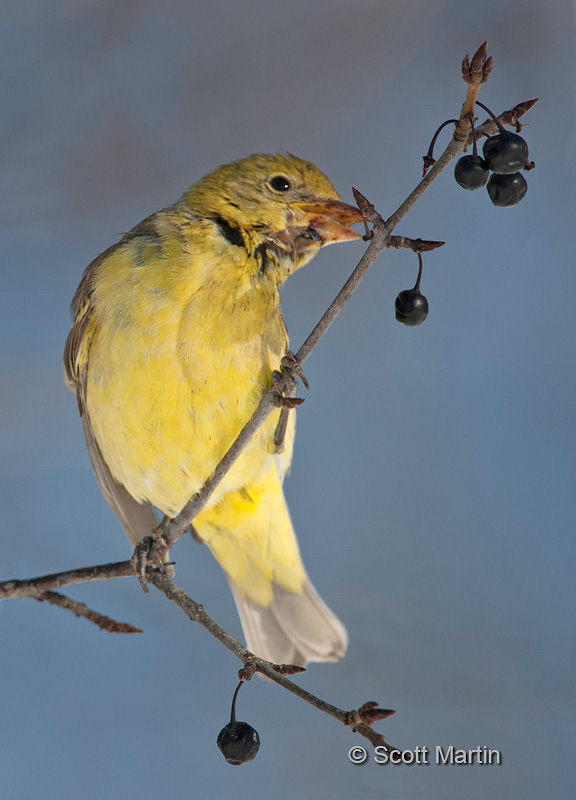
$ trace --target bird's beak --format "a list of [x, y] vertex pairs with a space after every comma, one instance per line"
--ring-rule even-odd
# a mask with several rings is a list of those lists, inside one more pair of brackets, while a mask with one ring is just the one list
[[359, 208], [337, 200], [323, 200], [306, 203], [296, 203], [293, 207], [303, 215], [298, 221], [298, 226], [306, 227], [317, 234], [319, 238], [318, 242], [321, 246], [360, 239], [362, 235], [352, 230], [347, 226], [364, 221]]

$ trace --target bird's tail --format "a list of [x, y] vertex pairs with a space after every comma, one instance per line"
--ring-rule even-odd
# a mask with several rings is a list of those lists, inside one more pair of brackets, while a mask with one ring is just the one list
[[231, 582], [231, 587], [246, 638], [248, 649], [256, 655], [277, 664], [291, 664], [303, 666], [312, 661], [338, 661], [345, 655], [348, 642], [347, 632], [343, 625], [318, 595], [308, 578], [299, 594], [292, 593], [275, 584], [273, 599], [267, 607], [260, 606], [246, 596]]
[[241, 620], [248, 648], [256, 655], [276, 663], [288, 663], [304, 666], [311, 661], [336, 661], [344, 657], [349, 639], [344, 626], [317, 594], [304, 569], [279, 479], [274, 466], [262, 481], [226, 495], [218, 504], [205, 510], [195, 519], [194, 526], [227, 574]]

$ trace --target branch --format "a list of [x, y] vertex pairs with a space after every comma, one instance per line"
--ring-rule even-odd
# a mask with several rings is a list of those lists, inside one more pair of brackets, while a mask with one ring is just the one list
[[[286, 678], [287, 674], [297, 674], [305, 669], [291, 665], [277, 665], [254, 655], [229, 634], [205, 612], [204, 607], [192, 599], [166, 575], [154, 567], [148, 567], [146, 579], [169, 599], [181, 608], [192, 621], [197, 622], [237, 657], [244, 664], [239, 673], [240, 680], [250, 680], [255, 673], [260, 673], [319, 710], [333, 717], [371, 741], [374, 746], [383, 746], [388, 752], [401, 751], [387, 743], [383, 735], [376, 732], [371, 728], [372, 723], [396, 713], [387, 709], [379, 709], [374, 702], [366, 703], [357, 710], [345, 711], [322, 700]], [[46, 601], [70, 610], [77, 616], [83, 616], [109, 632], [136, 633], [141, 630], [125, 623], [119, 623], [87, 608], [84, 604], [78, 603], [51, 590], [55, 588], [108, 579], [124, 577], [135, 577], [135, 572], [130, 560], [48, 575], [26, 580], [13, 580], [0, 582], [0, 599], [34, 598], [40, 601]]]
[[134, 577], [136, 573], [130, 561], [123, 561], [51, 574], [35, 578], [22, 580], [14, 579], [0, 582], [0, 599], [39, 598], [47, 592], [51, 590], [84, 583], [117, 578]]
[[370, 740], [373, 745], [383, 747], [389, 752], [402, 752], [387, 742], [382, 734], [375, 732], [370, 726], [375, 722], [393, 715], [395, 711], [378, 708], [375, 702], [367, 702], [357, 710], [345, 711], [322, 700], [286, 678], [286, 674], [293, 674], [305, 671], [303, 668], [290, 665], [278, 665], [255, 656], [229, 634], [205, 612], [204, 607], [193, 600], [166, 575], [156, 569], [149, 569], [147, 575], [148, 580], [169, 599], [181, 608], [191, 621], [199, 623], [203, 627], [237, 657], [244, 664], [239, 673], [240, 680], [250, 680], [255, 673], [260, 673], [301, 699], [321, 711], [331, 716], [346, 726]]
[[[385, 709], [378, 709], [376, 703], [366, 703], [357, 710], [347, 712], [320, 699], [286, 678], [286, 674], [297, 674], [305, 669], [291, 665], [277, 665], [255, 656], [229, 634], [205, 612], [204, 607], [191, 598], [166, 575], [153, 567], [148, 567], [146, 579], [154, 585], [169, 599], [180, 607], [192, 621], [197, 622], [244, 663], [239, 673], [240, 680], [249, 680], [257, 671], [319, 710], [328, 714], [368, 739], [375, 745], [383, 746], [390, 752], [398, 750], [387, 743], [382, 734], [378, 734], [370, 727], [375, 721], [386, 718], [396, 712]], [[0, 582], [0, 599], [32, 598], [50, 602], [73, 611], [77, 616], [83, 616], [95, 622], [101, 627], [112, 632], [140, 632], [140, 630], [124, 623], [116, 623], [112, 620], [101, 626], [100, 621], [109, 619], [51, 590], [55, 588], [108, 579], [124, 577], [136, 577], [131, 561], [124, 561], [52, 574], [31, 579]]]

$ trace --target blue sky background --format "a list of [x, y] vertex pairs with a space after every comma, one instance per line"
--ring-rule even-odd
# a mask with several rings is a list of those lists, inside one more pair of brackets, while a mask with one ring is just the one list
[[[424, 326], [409, 330], [394, 321], [394, 296], [414, 283], [417, 265], [413, 254], [390, 252], [380, 259], [305, 368], [312, 388], [299, 415], [296, 455], [286, 489], [308, 570], [321, 593], [347, 625], [352, 643], [340, 665], [314, 665], [300, 682], [343, 709], [374, 699], [399, 713], [377, 727], [398, 747], [485, 746], [502, 751], [501, 766], [351, 766], [346, 752], [361, 739], [271, 684], [256, 680], [239, 695], [239, 714], [259, 730], [263, 745], [256, 761], [238, 770], [227, 765], [216, 747], [216, 735], [227, 720], [239, 662], [156, 592], [146, 597], [134, 580], [73, 588], [70, 595], [117, 619], [145, 628], [143, 636], [111, 636], [63, 611], [31, 601], [5, 602], [0, 609], [2, 640], [0, 755], [0, 794], [9, 800], [148, 797], [388, 798], [567, 798], [574, 784], [575, 644], [575, 277], [573, 249], [575, 164], [575, 10], [572, 2], [423, 0], [398, 3], [371, 0], [211, 1], [6, 0], [0, 13], [1, 141], [0, 504], [3, 532], [0, 577], [24, 577], [127, 558], [131, 548], [93, 477], [73, 396], [62, 383], [61, 354], [69, 326], [68, 305], [87, 262], [143, 217], [178, 198], [189, 185], [217, 165], [253, 152], [288, 150], [318, 163], [349, 201], [354, 184], [387, 216], [416, 184], [430, 137], [440, 122], [457, 114], [464, 96], [459, 60], [487, 38], [496, 66], [481, 99], [499, 112], [525, 99], [541, 96], [524, 132], [538, 167], [528, 175], [529, 193], [518, 208], [493, 208], [485, 192], [464, 193], [446, 172], [396, 232], [448, 241], [443, 249], [426, 257], [423, 286], [432, 310]], [[363, 244], [327, 249], [284, 288], [284, 308], [295, 349], [302, 342], [358, 260]], [[208, 550], [185, 539], [175, 549], [179, 583], [233, 634], [241, 632], [225, 579]]]

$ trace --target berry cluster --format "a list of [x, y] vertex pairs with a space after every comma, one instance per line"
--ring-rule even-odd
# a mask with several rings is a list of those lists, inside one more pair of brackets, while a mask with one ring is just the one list
[[[498, 118], [484, 104], [476, 101], [492, 118], [498, 129], [498, 133], [486, 139], [483, 148], [483, 158], [477, 152], [477, 135], [472, 114], [468, 116], [471, 126], [473, 153], [460, 158], [456, 164], [454, 173], [457, 183], [464, 189], [475, 190], [486, 186], [492, 203], [499, 207], [509, 207], [517, 205], [524, 197], [528, 188], [526, 180], [519, 170], [531, 170], [535, 164], [529, 161], [528, 145], [520, 135], [506, 130]], [[419, 251], [419, 272], [415, 287], [400, 292], [396, 299], [395, 306], [396, 320], [410, 327], [419, 325], [426, 319], [429, 310], [428, 301], [420, 292], [420, 286], [422, 275], [422, 257]], [[447, 125], [460, 123], [458, 119], [450, 119], [441, 124], [433, 136], [428, 152], [424, 157], [423, 178], [427, 173], [430, 167], [436, 163], [433, 155], [435, 144], [440, 133]], [[517, 114], [516, 119], [532, 107], [536, 100], [521, 104], [513, 109]], [[521, 128], [520, 124], [516, 121], [517, 131]]]
[[230, 722], [219, 732], [217, 743], [227, 762], [233, 765], [241, 765], [254, 759], [259, 751], [260, 741], [257, 731], [246, 722], [236, 721], [235, 710], [237, 695], [244, 682], [240, 682], [236, 689], [233, 697]]
[[498, 127], [499, 133], [486, 139], [483, 148], [483, 158], [478, 155], [475, 130], [472, 119], [473, 154], [461, 157], [455, 167], [455, 179], [460, 186], [468, 190], [475, 190], [486, 185], [492, 203], [499, 207], [509, 207], [517, 205], [524, 197], [528, 188], [527, 182], [519, 170], [532, 168], [528, 158], [528, 147], [526, 141], [518, 134], [507, 131], [491, 111], [482, 104], [477, 103], [491, 115]]

